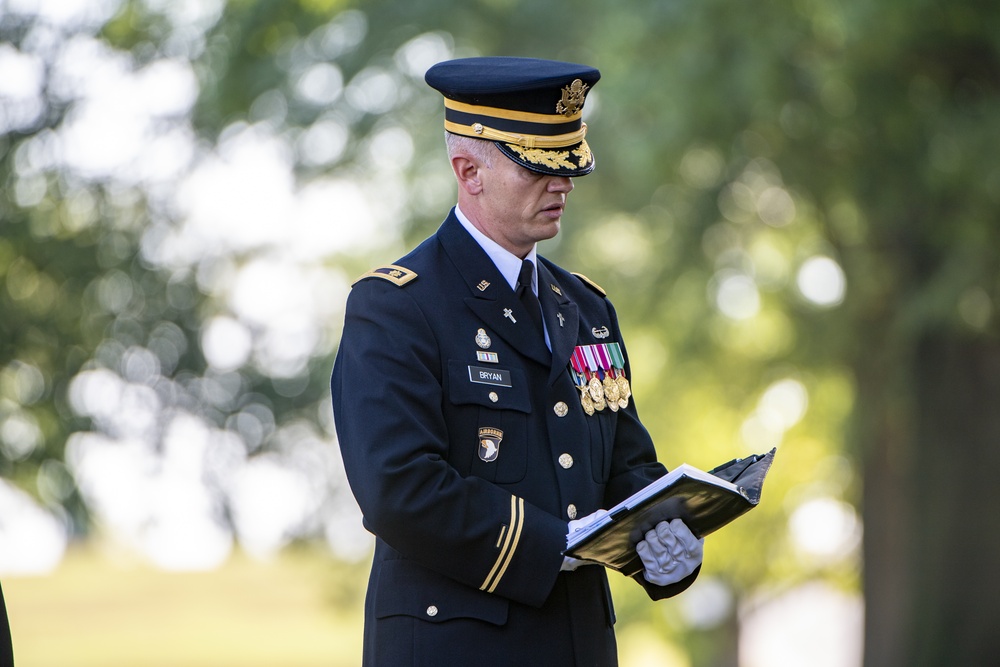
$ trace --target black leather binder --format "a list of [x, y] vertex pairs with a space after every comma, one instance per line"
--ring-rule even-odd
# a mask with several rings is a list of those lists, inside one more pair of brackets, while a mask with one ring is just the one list
[[747, 512], [759, 503], [764, 479], [773, 461], [776, 449], [767, 453], [731, 461], [707, 472], [686, 464], [682, 464], [613, 508], [604, 516], [570, 536], [565, 554], [574, 558], [597, 562], [631, 577], [644, 568], [634, 548], [643, 538], [646, 532], [663, 520], [682, 519], [697, 538], [703, 538]]

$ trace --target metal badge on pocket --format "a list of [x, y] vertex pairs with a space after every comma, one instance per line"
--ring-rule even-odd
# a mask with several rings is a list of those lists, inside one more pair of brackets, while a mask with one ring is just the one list
[[503, 437], [503, 431], [492, 427], [483, 427], [479, 429], [479, 458], [485, 462], [494, 462], [498, 457], [500, 443]]

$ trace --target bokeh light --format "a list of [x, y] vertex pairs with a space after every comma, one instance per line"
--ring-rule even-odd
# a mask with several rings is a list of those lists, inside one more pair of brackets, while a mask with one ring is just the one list
[[813, 256], [803, 262], [798, 271], [796, 281], [799, 291], [810, 302], [818, 307], [827, 308], [835, 307], [844, 301], [846, 289], [846, 277], [840, 265], [830, 257], [820, 256]]
[[824, 583], [811, 582], [771, 597], [763, 595], [759, 600], [749, 604], [742, 612], [742, 628], [739, 657], [741, 667], [799, 667], [803, 665], [814, 667], [836, 667], [861, 664], [862, 636], [862, 602], [859, 596], [842, 592]]

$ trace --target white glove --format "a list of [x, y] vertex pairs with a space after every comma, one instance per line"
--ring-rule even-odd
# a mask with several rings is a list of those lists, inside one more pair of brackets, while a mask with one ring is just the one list
[[[608, 513], [607, 510], [601, 509], [583, 518], [573, 520], [568, 523], [567, 544], [571, 535], [575, 532], [584, 528]], [[564, 556], [564, 560], [560, 569], [563, 571], [572, 571], [583, 565], [596, 564], [591, 562], [573, 558], [568, 556]]]
[[662, 521], [646, 533], [645, 539], [637, 544], [636, 550], [645, 568], [644, 576], [647, 581], [658, 586], [663, 586], [676, 583], [688, 576], [700, 565], [703, 559], [703, 540], [697, 540], [681, 519], [675, 519], [669, 522]]

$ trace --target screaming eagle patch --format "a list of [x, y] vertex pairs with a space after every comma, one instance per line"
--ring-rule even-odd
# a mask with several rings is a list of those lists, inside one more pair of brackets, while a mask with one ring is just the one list
[[481, 427], [478, 432], [479, 438], [479, 458], [485, 462], [494, 462], [498, 457], [500, 443], [503, 437], [503, 431], [492, 427]]

